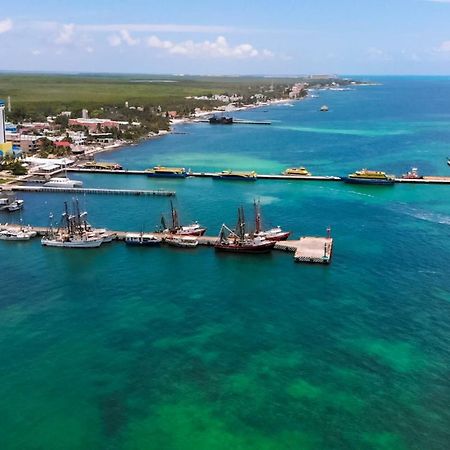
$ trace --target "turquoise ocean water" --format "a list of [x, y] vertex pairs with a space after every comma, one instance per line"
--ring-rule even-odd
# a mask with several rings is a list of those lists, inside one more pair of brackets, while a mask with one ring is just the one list
[[[143, 176], [77, 175], [88, 187], [169, 188], [177, 191], [175, 202], [184, 221], [197, 219], [215, 235], [224, 221], [233, 226], [238, 205], [245, 205], [250, 216], [253, 198], [261, 198], [265, 223], [289, 228], [295, 235], [323, 235], [330, 224], [336, 242], [331, 266], [295, 265], [290, 254], [276, 253], [260, 256], [217, 255], [209, 248], [190, 250], [129, 248], [117, 242], [92, 251], [43, 249], [38, 241], [22, 243], [0, 242], [0, 449], [242, 449], [440, 449], [450, 448], [449, 378], [450, 342], [450, 186], [416, 186], [370, 187], [321, 182], [258, 181], [254, 183], [216, 181], [211, 179], [151, 180]], [[146, 168], [157, 164], [180, 165], [197, 170], [244, 169], [273, 174], [291, 165], [304, 165], [316, 175], [342, 175], [365, 166], [401, 174], [416, 165], [425, 174], [450, 176], [445, 157], [450, 156], [450, 78], [409, 77], [401, 78], [371, 78], [382, 85], [357, 87], [349, 91], [324, 91], [306, 101], [237, 113], [243, 118], [272, 120], [272, 126], [211, 127], [207, 124], [179, 125], [175, 134], [103, 155], [97, 159], [116, 161], [129, 168]], [[87, 196], [80, 199], [94, 225], [116, 229], [153, 230], [169, 207], [167, 198]], [[23, 221], [46, 226], [49, 211], [58, 215], [69, 196], [24, 194]], [[0, 213], [0, 223], [19, 217]], [[330, 113], [317, 112], [322, 103], [330, 106]]]

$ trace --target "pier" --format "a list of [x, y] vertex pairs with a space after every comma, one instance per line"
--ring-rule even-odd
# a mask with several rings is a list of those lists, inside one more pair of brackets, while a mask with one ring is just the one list
[[20, 185], [12, 185], [9, 190], [22, 192], [45, 193], [59, 193], [82, 194], [112, 195], [150, 196], [175, 196], [175, 191], [157, 190], [140, 190], [118, 189], [96, 188], [75, 188], [53, 187], [40, 186]]
[[[331, 260], [333, 241], [332, 237], [310, 237], [304, 236], [297, 240], [289, 240], [276, 242], [274, 249], [275, 250], [293, 253], [294, 261], [297, 262], [310, 263], [329, 264]], [[195, 236], [200, 246], [213, 247], [219, 237], [213, 236]], [[109, 230], [116, 235], [116, 240], [124, 242], [126, 234], [131, 233], [139, 234], [139, 232], [133, 231], [117, 231]], [[47, 233], [48, 227], [32, 226], [31, 230], [36, 231], [38, 236], [43, 236]], [[164, 240], [168, 235], [164, 233], [152, 232], [145, 232], [145, 233], [154, 235]], [[22, 225], [8, 224], [7, 228], [21, 229]], [[6, 227], [0, 224], [0, 230]]]
[[[251, 120], [237, 119], [233, 119], [232, 123], [226, 125], [229, 125], [240, 124], [245, 125], [271, 125], [271, 121], [259, 121]], [[210, 123], [208, 119], [197, 119], [199, 120], [194, 120], [194, 122], [199, 123]]]
[[[343, 181], [340, 176], [327, 175], [321, 176], [311, 175], [307, 176], [301, 175], [265, 174], [257, 174], [255, 179], [268, 180], [313, 181]], [[122, 170], [94, 169], [77, 167], [66, 168], [68, 172], [95, 173], [131, 175], [147, 175], [147, 170]], [[450, 184], [450, 177], [442, 176], [425, 176], [422, 178], [413, 179], [401, 178], [395, 178], [395, 183], [404, 184]], [[211, 178], [219, 178], [220, 172], [190, 172], [188, 177]]]

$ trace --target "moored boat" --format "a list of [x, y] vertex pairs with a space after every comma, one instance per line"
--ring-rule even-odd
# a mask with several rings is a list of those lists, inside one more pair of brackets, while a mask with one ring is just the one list
[[362, 169], [342, 178], [345, 183], [358, 184], [363, 184], [386, 185], [393, 185], [395, 182], [395, 177], [392, 175], [388, 175], [384, 172], [380, 171], [375, 171], [366, 169]]
[[198, 222], [194, 222], [190, 224], [185, 226], [181, 225], [178, 212], [171, 201], [170, 203], [171, 209], [171, 226], [167, 226], [166, 221], [163, 214], [161, 220], [161, 225], [162, 227], [161, 232], [166, 233], [179, 235], [190, 236], [203, 236], [207, 229], [201, 226]]
[[79, 180], [73, 180], [66, 177], [51, 177], [50, 180], [45, 183], [44, 182], [44, 187], [68, 188], [82, 187], [83, 186], [83, 182]]
[[327, 112], [329, 111], [329, 107], [326, 105], [322, 105], [320, 109], [321, 112]]
[[256, 181], [257, 177], [257, 173], [254, 171], [244, 172], [246, 171], [237, 171], [225, 170], [221, 172], [216, 176], [220, 179], [230, 179], [234, 180], [251, 181]]
[[146, 172], [147, 176], [152, 177], [163, 177], [163, 178], [167, 177], [172, 178], [172, 177], [179, 178], [185, 178], [189, 176], [189, 172], [185, 168], [173, 167], [156, 166], [151, 169], [147, 169]]
[[18, 199], [16, 200], [15, 200], [8, 205], [6, 206], [6, 210], [10, 212], [12, 212], [17, 211], [22, 209], [24, 202], [24, 200]]
[[82, 167], [83, 168], [89, 169], [104, 170], [123, 170], [123, 168], [120, 164], [112, 162], [91, 161], [87, 161], [89, 162], [84, 163]]
[[7, 228], [7, 229], [0, 231], [0, 240], [11, 241], [25, 241], [29, 240], [37, 235], [37, 233], [29, 228], [29, 230], [25, 229], [19, 229]]
[[307, 176], [311, 176], [311, 173], [304, 167], [292, 167], [294, 168], [289, 168], [282, 172], [283, 175], [290, 175]]
[[405, 174], [402, 175], [402, 179], [421, 179], [424, 177], [420, 175], [417, 168], [413, 168]]
[[164, 238], [164, 242], [171, 246], [183, 248], [193, 248], [197, 247], [199, 242], [198, 241], [195, 236], [184, 236], [170, 235]]
[[64, 203], [64, 210], [59, 227], [55, 229], [53, 226], [53, 214], [50, 215], [50, 224], [46, 234], [41, 240], [42, 246], [68, 248], [98, 248], [104, 242], [102, 237], [96, 233], [88, 231], [85, 219], [86, 213], [80, 213], [78, 201], [74, 200], [73, 211], [69, 212], [67, 202]]
[[146, 233], [140, 232], [142, 233], [127, 233], [125, 236], [125, 242], [127, 245], [138, 246], [154, 246], [159, 245], [162, 241], [162, 239], [152, 234]]
[[213, 245], [217, 251], [236, 253], [266, 253], [271, 251], [275, 245], [275, 241], [271, 241], [267, 240], [263, 237], [259, 237], [251, 236], [246, 233], [246, 228], [243, 209], [242, 207], [238, 209], [238, 222], [235, 230], [232, 230], [223, 224], [220, 231], [218, 241]]
[[231, 117], [222, 116], [218, 117], [216, 116], [212, 116], [214, 117], [209, 118], [209, 123], [212, 124], [222, 124], [226, 125], [233, 124], [233, 118]]
[[283, 241], [288, 239], [291, 233], [290, 231], [285, 231], [279, 226], [273, 227], [269, 229], [265, 230], [262, 229], [262, 222], [261, 209], [260, 202], [254, 202], [255, 220], [255, 231], [252, 236], [263, 238], [269, 241]]

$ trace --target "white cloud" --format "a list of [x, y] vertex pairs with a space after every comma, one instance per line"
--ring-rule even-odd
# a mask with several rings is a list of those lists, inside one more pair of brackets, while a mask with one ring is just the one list
[[0, 20], [0, 34], [10, 31], [13, 27], [13, 23], [11, 19], [9, 18], [7, 18], [3, 20]]
[[64, 24], [58, 35], [55, 40], [56, 43], [62, 45], [66, 44], [70, 44], [72, 41], [75, 29], [75, 25], [73, 24]]
[[102, 32], [120, 32], [123, 30], [130, 32], [159, 32], [192, 33], [227, 33], [236, 31], [235, 28], [227, 26], [203, 25], [197, 25], [165, 24], [91, 24], [89, 25], [78, 25], [79, 28], [85, 31]]
[[450, 0], [427, 0], [428, 2], [441, 3], [450, 3]]
[[31, 51], [32, 55], [37, 56], [39, 56], [41, 53], [41, 51], [36, 49]]
[[436, 51], [446, 53], [450, 52], [450, 40], [449, 40], [442, 42]]
[[87, 46], [85, 49], [87, 53], [92, 53], [94, 52], [94, 48], [90, 46]]
[[136, 38], [136, 39], [132, 37], [128, 30], [124, 29], [120, 30], [119, 29], [119, 34], [117, 34], [109, 36], [108, 41], [110, 45], [114, 47], [119, 46], [123, 43], [128, 44], [126, 45], [133, 46], [139, 44], [140, 40], [140, 39]]
[[162, 40], [154, 35], [147, 38], [147, 45], [150, 47], [164, 50], [171, 54], [190, 56], [203, 56], [233, 58], [252, 58], [260, 56], [263, 57], [273, 57], [273, 53], [267, 49], [258, 50], [248, 43], [245, 43], [234, 46], [230, 45], [224, 36], [220, 36], [214, 41], [207, 40], [200, 42], [195, 42], [191, 40], [176, 43], [168, 40]]

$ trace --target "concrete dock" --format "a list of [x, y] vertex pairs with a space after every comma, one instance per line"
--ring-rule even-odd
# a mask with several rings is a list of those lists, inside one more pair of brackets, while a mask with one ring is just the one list
[[[329, 264], [331, 259], [333, 243], [333, 239], [326, 237], [302, 237], [298, 240], [294, 240], [280, 241], [275, 244], [274, 249], [275, 250], [293, 253], [295, 262]], [[196, 236], [200, 246], [212, 247], [217, 241], [218, 237], [214, 236]], [[127, 233], [140, 233], [137, 231], [115, 231], [111, 230], [111, 233], [115, 233], [118, 241], [123, 241]], [[32, 226], [31, 229], [37, 232], [38, 237], [45, 235], [48, 229], [48, 227]], [[149, 233], [161, 238], [164, 240], [167, 234], [148, 231], [144, 233]], [[8, 228], [20, 229], [21, 225], [7, 224]], [[0, 230], [6, 227], [0, 224]]]
[[[342, 181], [342, 178], [338, 176], [320, 176], [312, 175], [308, 176], [296, 175], [270, 174], [257, 174], [255, 178], [263, 180], [272, 180], [317, 181]], [[132, 175], [145, 175], [148, 173], [144, 170], [119, 170], [97, 169], [89, 169], [77, 167], [71, 167], [66, 169], [68, 172], [93, 173]], [[450, 177], [442, 176], [424, 176], [423, 178], [413, 179], [395, 178], [395, 183], [408, 184], [450, 184]], [[219, 172], [190, 172], [189, 177], [212, 178], [219, 178]]]
[[8, 188], [13, 191], [40, 193], [59, 193], [82, 194], [112, 195], [121, 195], [144, 196], [174, 196], [176, 195], [175, 191], [157, 190], [140, 190], [118, 189], [92, 188], [67, 188], [26, 185], [13, 185]]

